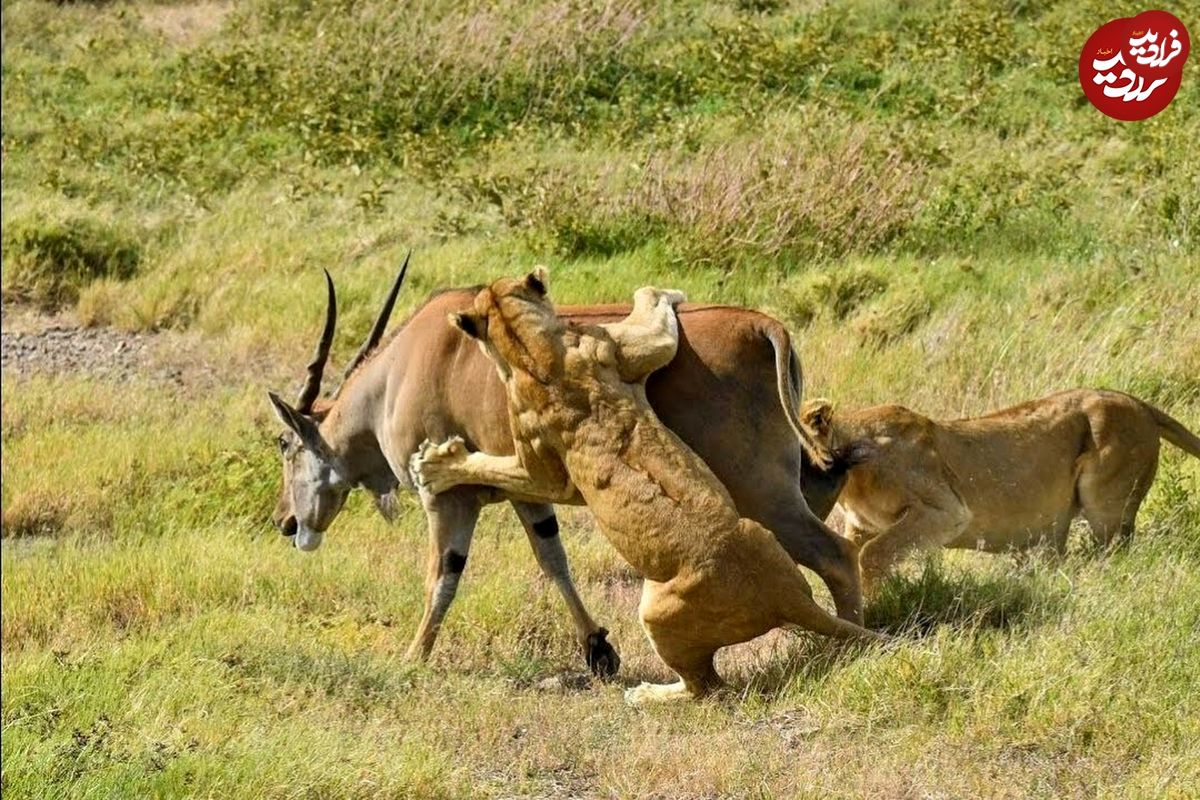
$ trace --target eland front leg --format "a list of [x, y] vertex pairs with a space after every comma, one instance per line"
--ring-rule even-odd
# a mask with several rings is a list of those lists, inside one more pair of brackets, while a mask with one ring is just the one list
[[482, 505], [475, 491], [465, 489], [451, 491], [436, 495], [423, 491], [419, 494], [428, 520], [429, 546], [425, 587], [426, 592], [423, 616], [405, 657], [415, 660], [426, 660], [432, 649], [441, 624], [455, 597], [461, 576], [465, 568], [471, 542]]
[[589, 669], [599, 677], [610, 677], [616, 674], [620, 665], [619, 655], [606, 639], [608, 631], [595, 622], [584, 605], [572, 580], [566, 554], [559, 535], [559, 524], [552, 505], [529, 504], [513, 501], [513, 506], [522, 522], [539, 564], [545, 575], [554, 582], [568, 607]]

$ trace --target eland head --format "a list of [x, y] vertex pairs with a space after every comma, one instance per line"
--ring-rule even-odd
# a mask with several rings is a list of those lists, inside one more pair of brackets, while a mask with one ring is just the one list
[[355, 470], [321, 432], [321, 424], [335, 406], [345, 380], [367, 359], [377, 346], [386, 328], [409, 263], [410, 251], [366, 341], [346, 368], [341, 386], [328, 398], [320, 398], [321, 383], [333, 340], [337, 315], [336, 293], [331, 275], [326, 270], [327, 306], [324, 328], [306, 372], [306, 378], [294, 405], [289, 404], [274, 392], [267, 392], [273, 409], [285, 428], [277, 440], [283, 463], [282, 489], [273, 514], [273, 523], [284, 536], [294, 537], [295, 547], [309, 552], [320, 546], [325, 532], [339, 513], [355, 483]]

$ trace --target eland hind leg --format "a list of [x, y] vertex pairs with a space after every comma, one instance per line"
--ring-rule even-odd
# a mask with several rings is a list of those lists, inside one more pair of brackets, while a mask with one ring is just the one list
[[858, 565], [858, 546], [848, 539], [836, 533], [811, 512], [794, 477], [786, 473], [775, 476], [766, 476], [767, 470], [761, 469], [754, 477], [759, 483], [754, 486], [739, 487], [739, 496], [751, 502], [739, 503], [739, 510], [750, 508], [762, 511], [753, 516], [768, 529], [794, 562], [813, 570], [828, 588], [840, 617], [849, 621], [861, 624], [863, 617], [863, 597]]

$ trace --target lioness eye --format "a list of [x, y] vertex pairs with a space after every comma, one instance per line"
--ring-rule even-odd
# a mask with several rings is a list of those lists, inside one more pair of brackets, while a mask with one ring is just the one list
[[287, 440], [284, 436], [280, 435], [277, 440], [279, 448], [281, 452], [285, 453], [288, 445]]

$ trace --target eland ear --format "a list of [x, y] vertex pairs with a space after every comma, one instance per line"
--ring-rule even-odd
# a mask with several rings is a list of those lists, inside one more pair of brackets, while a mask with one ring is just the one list
[[278, 395], [272, 391], [267, 391], [268, 397], [277, 416], [284, 425], [299, 433], [295, 420], [300, 414]]
[[448, 313], [448, 321], [468, 336], [475, 339], [482, 339], [486, 335], [487, 327], [487, 321], [486, 317], [472, 313]]
[[323, 454], [329, 452], [316, 424], [312, 419], [302, 414], [283, 400], [276, 393], [268, 391], [268, 396], [279, 419], [290, 429], [298, 435], [306, 447], [317, 453]]
[[525, 285], [530, 289], [540, 295], [545, 296], [548, 291], [548, 269], [544, 266], [538, 265], [525, 277]]

